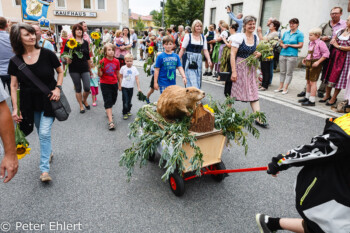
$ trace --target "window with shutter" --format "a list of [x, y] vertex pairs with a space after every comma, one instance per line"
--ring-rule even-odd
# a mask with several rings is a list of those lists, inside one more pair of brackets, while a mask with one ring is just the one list
[[264, 0], [263, 3], [262, 13], [261, 16], [260, 21], [260, 25], [262, 28], [262, 34], [264, 35], [268, 29], [267, 24], [268, 19], [272, 17], [277, 19], [278, 21], [280, 16], [281, 2], [283, 0]]
[[15, 4], [16, 6], [20, 6], [21, 4], [21, 0], [15, 0]]

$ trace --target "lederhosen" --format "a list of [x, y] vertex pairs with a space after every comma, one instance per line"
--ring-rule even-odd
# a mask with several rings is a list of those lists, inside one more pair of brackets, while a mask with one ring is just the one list
[[317, 45], [318, 47], [318, 43], [316, 43], [312, 50], [308, 50], [308, 54], [310, 54], [311, 55], [310, 60], [306, 60], [306, 65], [305, 63], [306, 69], [306, 80], [312, 81], [315, 82], [317, 81], [322, 70], [322, 66], [323, 67], [320, 63], [320, 65], [316, 67], [312, 67], [313, 64], [319, 60], [320, 59], [313, 59], [313, 54], [316, 47]]

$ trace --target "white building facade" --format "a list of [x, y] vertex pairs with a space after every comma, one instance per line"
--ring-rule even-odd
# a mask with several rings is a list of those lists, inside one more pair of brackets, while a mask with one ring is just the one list
[[214, 23], [217, 25], [220, 20], [224, 20], [230, 24], [232, 23], [226, 11], [225, 7], [230, 6], [234, 13], [243, 13], [243, 16], [252, 15], [257, 18], [257, 25], [263, 26], [263, 30], [266, 30], [266, 25], [268, 18], [273, 17], [277, 18], [281, 23], [281, 25], [286, 26], [291, 18], [298, 18], [300, 23], [299, 28], [304, 34], [305, 38], [303, 47], [299, 56], [305, 56], [307, 53], [308, 33], [310, 29], [318, 26], [330, 20], [330, 10], [337, 5], [343, 8], [343, 12], [342, 19], [346, 19], [350, 13], [347, 12], [348, 0], [205, 0], [204, 19], [204, 28], [209, 26], [209, 24]]

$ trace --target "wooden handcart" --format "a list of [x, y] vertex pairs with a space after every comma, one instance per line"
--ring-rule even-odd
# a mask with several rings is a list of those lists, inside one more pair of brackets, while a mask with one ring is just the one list
[[[268, 167], [246, 168], [242, 169], [226, 170], [225, 164], [221, 159], [226, 140], [226, 137], [223, 135], [221, 130], [214, 129], [214, 130], [210, 132], [200, 133], [192, 132], [197, 139], [196, 144], [200, 149], [203, 155], [203, 163], [201, 169], [201, 175], [211, 175], [215, 181], [220, 182], [227, 176], [227, 173], [245, 172], [256, 171], [266, 171]], [[190, 168], [190, 159], [195, 155], [194, 149], [188, 144], [181, 145], [186, 153], [187, 159], [184, 160], [184, 168], [185, 168], [182, 172], [182, 177], [177, 170], [169, 176], [169, 183], [171, 191], [177, 196], [182, 196], [185, 191], [185, 181], [187, 181], [198, 177], [194, 173]], [[163, 147], [160, 144], [157, 149], [157, 154], [162, 154]], [[153, 161], [155, 157], [155, 153], [149, 157], [149, 161]], [[147, 114], [149, 118], [150, 118], [157, 122], [157, 121], [151, 114]], [[160, 124], [161, 128], [163, 126]]]

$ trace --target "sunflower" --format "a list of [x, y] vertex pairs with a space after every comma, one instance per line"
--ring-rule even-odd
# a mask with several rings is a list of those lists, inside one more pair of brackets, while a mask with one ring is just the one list
[[18, 144], [16, 148], [16, 151], [18, 159], [22, 159], [23, 158], [28, 154], [30, 153], [31, 148], [28, 147], [28, 144], [25, 145], [27, 146], [21, 145], [23, 144]]
[[210, 107], [209, 106], [207, 103], [206, 105], [202, 106], [211, 112], [214, 113], [214, 110]]
[[150, 48], [149, 46], [148, 53], [151, 54], [155, 51], [154, 50], [152, 45]]
[[92, 39], [96, 40], [99, 39], [100, 39], [100, 34], [97, 32], [92, 32], [91, 35]]
[[69, 41], [67, 42], [67, 46], [71, 49], [73, 49], [77, 47], [78, 45], [77, 41], [73, 38], [69, 39]]

